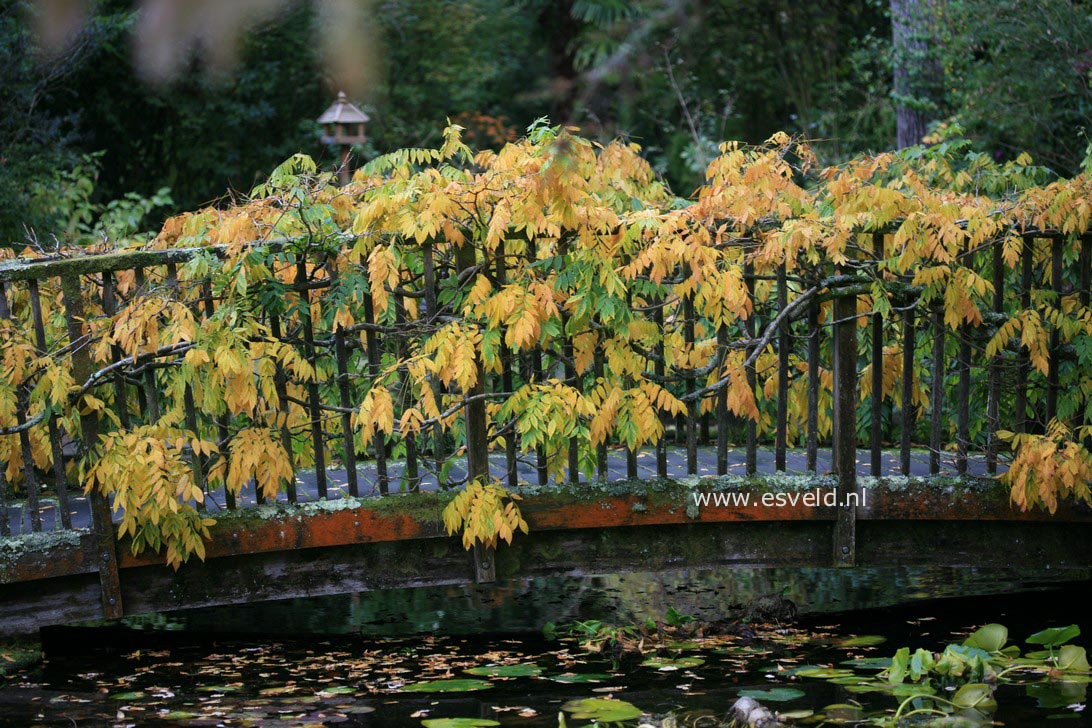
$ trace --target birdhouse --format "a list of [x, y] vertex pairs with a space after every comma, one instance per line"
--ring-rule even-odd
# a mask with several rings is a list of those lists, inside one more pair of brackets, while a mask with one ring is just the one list
[[319, 118], [318, 122], [323, 128], [322, 143], [334, 145], [348, 145], [361, 144], [365, 142], [365, 123], [370, 119], [363, 111], [348, 101], [344, 92], [339, 92], [337, 99]]

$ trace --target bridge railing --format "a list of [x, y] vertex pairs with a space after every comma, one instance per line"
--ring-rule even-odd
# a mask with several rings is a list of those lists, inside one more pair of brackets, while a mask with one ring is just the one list
[[[967, 473], [969, 452], [981, 451], [988, 474], [997, 472], [1000, 449], [994, 432], [1007, 422], [1014, 431], [1043, 430], [1059, 411], [1059, 368], [1076, 357], [1051, 335], [1046, 376], [1034, 371], [1027, 351], [1016, 347], [985, 357], [986, 342], [1009, 318], [1005, 294], [1025, 304], [1051, 293], [1076, 296], [1086, 308], [1089, 296], [1089, 239], [1027, 232], [1019, 266], [1004, 265], [1000, 239], [975, 251], [971, 263], [993, 287], [991, 308], [978, 326], [948, 326], [941, 302], [921, 303], [921, 287], [886, 276], [891, 305], [884, 311], [859, 300], [873, 294], [889, 235], [878, 233], [850, 270], [813, 269], [804, 277], [743, 266], [752, 315], [720, 328], [694, 313], [691, 299], [650, 298], [632, 312], [658, 329], [659, 351], [643, 351], [650, 380], [668, 391], [684, 409], [662, 415], [666, 434], [652, 443], [658, 476], [667, 477], [670, 431], [686, 454], [686, 472], [698, 474], [698, 446], [713, 445], [718, 473], [728, 473], [729, 451], [742, 446], [747, 474], [757, 471], [759, 441], [772, 444], [775, 470], [785, 470], [788, 445], [803, 445], [807, 470], [819, 468], [819, 448], [834, 444], [833, 470], [854, 469], [858, 446], [869, 450], [871, 474], [910, 473], [914, 446], [927, 446], [930, 473], [941, 473], [943, 454], [953, 448], [956, 472]], [[316, 374], [287, 371], [279, 358], [270, 391], [251, 392], [281, 414], [277, 437], [295, 467], [313, 465], [316, 497], [327, 497], [331, 457], [345, 470], [344, 495], [364, 495], [358, 465], [367, 459], [374, 491], [417, 490], [425, 478], [441, 488], [458, 484], [463, 456], [484, 458], [478, 468], [489, 469], [488, 451], [504, 452], [502, 478], [513, 487], [523, 480], [611, 478], [606, 455], [615, 445], [626, 451], [626, 478], [638, 478], [637, 455], [612, 428], [593, 445], [587, 432], [575, 432], [561, 451], [547, 443], [523, 454], [520, 412], [503, 413], [485, 402], [504, 402], [526, 384], [556, 379], [588, 394], [603, 380], [608, 353], [577, 341], [589, 333], [562, 326], [548, 346], [515, 353], [506, 347], [467, 393], [429, 377], [443, 418], [419, 416], [424, 426], [375, 430], [366, 444], [357, 435], [356, 410], [378, 381], [396, 395], [407, 386], [404, 361], [425, 347], [439, 325], [462, 316], [449, 291], [468, 291], [483, 270], [502, 288], [512, 254], [477, 249], [469, 260], [425, 263], [416, 280], [389, 290], [394, 315], [377, 317], [371, 294], [352, 298], [353, 274], [365, 268], [291, 240], [255, 245], [255, 252], [275, 273], [251, 291], [263, 332], [250, 337], [293, 347]], [[219, 453], [185, 451], [199, 488], [208, 489], [210, 473], [249, 417], [201, 402], [202, 384], [168, 374], [196, 347], [184, 338], [133, 353], [119, 342], [101, 345], [112, 327], [132, 325], [118, 316], [138, 301], [155, 299], [161, 326], [169, 325], [169, 301], [183, 304], [198, 327], [206, 326], [228, 294], [193, 262], [225, 250], [176, 248], [6, 263], [0, 271], [0, 316], [8, 322], [8, 344], [33, 349], [20, 364], [9, 356], [8, 367], [67, 366], [80, 405], [68, 411], [42, 391], [49, 368], [17, 373], [12, 400], [14, 424], [3, 431], [7, 447], [0, 497], [10, 498], [11, 481], [19, 481], [30, 530], [42, 530], [40, 495], [45, 484], [58, 498], [57, 527], [71, 528], [69, 496], [77, 452], [95, 447], [106, 428], [122, 431], [174, 417], [174, 427], [217, 444]], [[740, 345], [758, 417], [746, 416], [730, 377], [711, 376], [711, 365]], [[352, 323], [306, 314], [320, 298], [350, 309]], [[696, 353], [705, 341], [704, 360], [690, 367], [662, 348], [675, 340]], [[229, 510], [239, 503], [221, 468], [217, 500]], [[886, 467], [882, 450], [898, 445], [899, 466]], [[454, 421], [463, 407], [481, 422], [457, 427]], [[285, 478], [283, 498], [298, 501], [295, 479]], [[541, 264], [557, 251], [519, 251]], [[389, 416], [400, 423], [409, 405], [394, 404]], [[520, 462], [533, 469], [533, 479], [520, 476]], [[400, 462], [394, 474], [387, 463], [393, 456]], [[747, 256], [749, 242], [736, 243]]]

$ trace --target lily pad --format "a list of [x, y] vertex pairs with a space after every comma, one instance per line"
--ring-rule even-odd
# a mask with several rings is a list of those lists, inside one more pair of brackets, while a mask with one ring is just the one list
[[1076, 625], [1070, 625], [1065, 627], [1058, 627], [1045, 629], [1030, 636], [1026, 640], [1027, 643], [1055, 647], [1062, 645], [1080, 635], [1080, 628]]
[[570, 684], [597, 683], [611, 679], [610, 675], [599, 673], [581, 673], [577, 674], [566, 674], [551, 676], [548, 678], [556, 682]]
[[465, 692], [478, 691], [492, 688], [493, 684], [486, 680], [470, 679], [442, 679], [415, 683], [403, 686], [400, 690], [404, 692], [421, 692], [425, 693], [440, 692]]
[[333, 686], [322, 689], [317, 695], [324, 696], [333, 695], [352, 694], [356, 692], [354, 688], [348, 686]]
[[111, 700], [121, 700], [128, 701], [139, 700], [145, 697], [145, 693], [138, 691], [134, 691], [132, 692], [125, 692], [116, 694], [109, 696]]
[[805, 666], [791, 671], [791, 674], [801, 677], [805, 677], [823, 679], [829, 680], [829, 679], [853, 677], [855, 676], [853, 672], [849, 670], [836, 668], [828, 668], [817, 666]]
[[1003, 625], [994, 623], [984, 625], [967, 638], [964, 642], [964, 646], [976, 647], [989, 652], [998, 652], [1004, 647], [1008, 639], [1008, 629]]
[[1059, 669], [1066, 671], [1082, 673], [1089, 672], [1090, 668], [1085, 648], [1074, 645], [1064, 645], [1060, 650], [1057, 659], [1057, 665]]
[[890, 657], [868, 657], [866, 658], [860, 658], [842, 661], [840, 664], [866, 670], [883, 670], [889, 668], [893, 662]]
[[433, 718], [423, 720], [421, 725], [427, 728], [484, 728], [502, 725], [497, 721], [489, 719], [475, 718]]
[[667, 658], [654, 657], [647, 659], [641, 663], [644, 666], [653, 667], [660, 670], [686, 669], [700, 666], [705, 662], [703, 658], [697, 657], [689, 657]]
[[540, 675], [543, 669], [534, 664], [512, 664], [507, 665], [479, 666], [465, 670], [466, 673], [479, 676], [496, 677], [532, 677]]
[[780, 702], [787, 702], [798, 699], [805, 696], [805, 692], [794, 688], [777, 687], [766, 690], [760, 689], [741, 690], [738, 696], [752, 698], [759, 701]]
[[814, 711], [809, 709], [802, 709], [800, 710], [778, 712], [778, 718], [786, 720], [799, 720], [810, 717], [814, 715]]
[[861, 635], [842, 639], [836, 642], [836, 646], [845, 648], [852, 647], [866, 647], [879, 645], [884, 643], [888, 640], [884, 637], [879, 635]]
[[628, 702], [604, 698], [586, 698], [567, 702], [562, 705], [562, 710], [571, 714], [574, 719], [609, 723], [633, 720], [641, 717], [643, 713], [640, 709]]
[[983, 683], [969, 683], [960, 687], [951, 698], [952, 702], [960, 708], [974, 708], [980, 710], [991, 710], [997, 707], [997, 703], [993, 698], [993, 691], [991, 687]]

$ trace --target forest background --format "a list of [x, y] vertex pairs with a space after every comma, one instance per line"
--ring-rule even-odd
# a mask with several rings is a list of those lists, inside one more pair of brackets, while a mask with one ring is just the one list
[[[1087, 131], [1092, 125], [1092, 6], [1080, 0], [636, 0], [384, 0], [359, 4], [376, 64], [353, 96], [371, 116], [367, 145], [355, 151], [362, 160], [397, 148], [435, 145], [447, 118], [467, 128], [466, 140], [477, 148], [499, 148], [541, 117], [579, 127], [581, 134], [603, 141], [619, 137], [637, 142], [655, 169], [681, 197], [697, 187], [721, 140], [759, 143], [778, 130], [808, 137], [822, 165], [918, 142], [938, 124], [957, 129], [979, 150], [1005, 161], [1024, 151], [1062, 177], [1076, 173], [1088, 155]], [[131, 39], [152, 2], [100, 0], [81, 5], [78, 28], [59, 44], [34, 33], [42, 13], [75, 4], [4, 1], [0, 12], [0, 243], [15, 246], [120, 237], [155, 228], [170, 214], [230, 200], [231, 190], [247, 192], [285, 158], [302, 150], [332, 167], [336, 156], [321, 145], [315, 119], [342, 85], [322, 51], [322, 39], [338, 32], [318, 2], [264, 2], [264, 12], [236, 21], [229, 54], [198, 37], [166, 75], [151, 82]]]

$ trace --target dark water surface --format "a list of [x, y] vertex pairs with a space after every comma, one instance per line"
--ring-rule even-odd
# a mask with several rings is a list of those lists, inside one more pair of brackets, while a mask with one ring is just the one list
[[[777, 711], [821, 711], [833, 704], [861, 704], [861, 714], [895, 709], [900, 699], [883, 693], [855, 693], [825, 680], [790, 675], [792, 669], [806, 664], [844, 668], [847, 659], [889, 657], [901, 646], [939, 650], [987, 622], [1005, 623], [1015, 644], [1044, 627], [1078, 624], [1083, 634], [1073, 642], [1092, 646], [1092, 581], [1049, 584], [1028, 574], [942, 570], [789, 570], [684, 572], [541, 581], [467, 589], [415, 590], [267, 604], [130, 619], [123, 624], [71, 628], [45, 633], [45, 663], [0, 680], [0, 726], [58, 725], [257, 726], [296, 725], [422, 726], [422, 720], [445, 717], [488, 718], [507, 726], [557, 726], [559, 709], [567, 700], [609, 696], [630, 702], [651, 715], [655, 726], [669, 713], [679, 726], [719, 726], [742, 690], [785, 687], [804, 693], [788, 701], [765, 703]], [[731, 607], [758, 593], [783, 590], [802, 606], [803, 617], [795, 626], [761, 629], [661, 651], [664, 658], [699, 658], [701, 665], [667, 664], [667, 669], [633, 664], [617, 671], [608, 657], [586, 654], [576, 640], [547, 640], [538, 632], [544, 622], [597, 619], [620, 624], [663, 615], [670, 607], [711, 620], [731, 615]], [[1087, 682], [1047, 683], [1036, 676], [1037, 685], [1001, 685], [992, 720], [1005, 725], [1091, 725]], [[406, 687], [438, 679], [478, 679], [479, 692], [407, 693]], [[535, 664], [538, 676], [492, 677], [465, 673], [476, 666]], [[601, 674], [597, 682], [571, 683], [573, 675]], [[591, 722], [569, 718], [570, 728]]]

